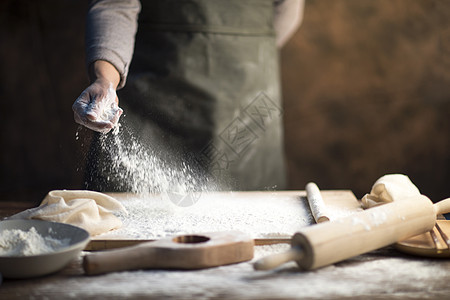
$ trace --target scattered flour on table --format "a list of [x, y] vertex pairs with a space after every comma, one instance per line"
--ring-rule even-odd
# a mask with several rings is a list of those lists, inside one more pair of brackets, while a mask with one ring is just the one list
[[[56, 291], [65, 298], [143, 298], [160, 299], [164, 298], [185, 299], [352, 299], [448, 299], [447, 287], [449, 260], [423, 259], [403, 257], [390, 257], [388, 253], [382, 251], [360, 256], [338, 264], [303, 273], [293, 261], [270, 271], [253, 271], [252, 263], [258, 259], [271, 254], [283, 252], [291, 247], [287, 244], [255, 246], [255, 257], [252, 261], [202, 270], [188, 271], [143, 270], [139, 271], [117, 272], [93, 277], [79, 276], [65, 276], [60, 279], [43, 281], [33, 287], [32, 296], [39, 299], [54, 296]], [[23, 297], [30, 297], [30, 291], [26, 290]]]
[[49, 236], [41, 236], [34, 227], [31, 227], [29, 231], [25, 231], [17, 229], [5, 230], [2, 231], [0, 237], [0, 256], [26, 256], [37, 255], [54, 252], [70, 244], [70, 239], [65, 239], [61, 240], [53, 238]]
[[173, 204], [163, 196], [138, 196], [119, 199], [128, 211], [128, 215], [119, 216], [123, 222], [123, 228], [95, 237], [100, 239], [107, 238], [154, 239], [180, 234], [238, 230], [248, 234], [255, 238], [269, 238], [273, 237], [288, 238], [298, 230], [313, 223], [313, 219], [310, 213], [308, 206], [304, 197], [290, 195], [274, 192], [270, 193], [250, 192], [216, 192], [208, 193], [204, 192], [199, 196], [199, 200], [195, 205], [188, 207], [179, 207]]
[[329, 202], [327, 203], [326, 204], [326, 211], [327, 215], [330, 219], [332, 221], [344, 218], [359, 212], [363, 211], [363, 209], [361, 208], [352, 207], [352, 208], [343, 207], [337, 203]]

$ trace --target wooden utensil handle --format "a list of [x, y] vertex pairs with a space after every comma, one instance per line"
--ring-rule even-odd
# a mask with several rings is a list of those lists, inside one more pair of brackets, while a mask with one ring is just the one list
[[263, 258], [255, 262], [253, 266], [255, 270], [268, 270], [273, 269], [287, 262], [292, 261], [297, 261], [302, 259], [304, 255], [302, 249], [294, 247], [287, 251], [288, 252], [274, 254]]
[[437, 216], [439, 214], [443, 214], [450, 213], [450, 198], [449, 198], [442, 200], [434, 204], [434, 205], [436, 212]]
[[140, 244], [141, 245], [125, 248], [99, 252], [95, 252], [85, 256], [83, 260], [83, 267], [86, 274], [90, 275], [94, 275], [117, 271], [134, 270], [146, 268], [150, 268], [156, 265], [156, 249], [148, 245]]

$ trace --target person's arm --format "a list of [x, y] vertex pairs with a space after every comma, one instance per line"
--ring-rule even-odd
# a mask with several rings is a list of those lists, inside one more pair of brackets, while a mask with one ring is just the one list
[[112, 64], [107, 61], [101, 60], [97, 60], [90, 64], [89, 69], [89, 76], [91, 83], [98, 82], [105, 82], [108, 86], [112, 85], [114, 89], [118, 89], [117, 88], [120, 82], [121, 78], [119, 71]]
[[74, 117], [76, 122], [95, 131], [106, 133], [110, 131], [117, 123], [122, 111], [118, 106], [118, 100], [115, 89], [124, 87], [134, 48], [134, 40], [137, 29], [137, 19], [141, 3], [137, 0], [98, 0], [90, 2], [87, 18], [86, 31], [86, 62], [88, 66], [89, 76], [91, 84], [82, 92], [73, 105]]
[[109, 62], [116, 68], [120, 75], [120, 82], [118, 86], [120, 88], [124, 86], [128, 70], [131, 60], [134, 48], [135, 36], [137, 29], [137, 19], [141, 8], [139, 0], [95, 0], [90, 2], [89, 8], [86, 21], [86, 62], [88, 66], [98, 60], [103, 60]]
[[277, 46], [280, 48], [289, 40], [301, 24], [303, 17], [304, 4], [304, 0], [276, 0], [275, 3], [274, 28], [276, 33], [276, 38]]

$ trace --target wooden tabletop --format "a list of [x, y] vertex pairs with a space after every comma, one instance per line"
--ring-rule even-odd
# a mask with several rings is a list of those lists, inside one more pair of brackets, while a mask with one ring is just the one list
[[[252, 265], [255, 260], [272, 253], [277, 253], [290, 249], [288, 244], [255, 246], [255, 257], [253, 261], [203, 270], [189, 271], [177, 271], [145, 270], [129, 272], [120, 272], [97, 276], [85, 276], [81, 266], [81, 256], [60, 272], [52, 275], [34, 279], [16, 280], [5, 279], [0, 287], [0, 299], [97, 299], [105, 297], [158, 299], [171, 297], [185, 299], [341, 299], [349, 298], [394, 299], [447, 299], [450, 295], [450, 259], [432, 259], [409, 256], [398, 252], [392, 247], [388, 247], [310, 272], [300, 272], [295, 263], [289, 263], [273, 271], [254, 271]], [[28, 203], [1, 202], [0, 207], [0, 217], [4, 217], [29, 207]]]

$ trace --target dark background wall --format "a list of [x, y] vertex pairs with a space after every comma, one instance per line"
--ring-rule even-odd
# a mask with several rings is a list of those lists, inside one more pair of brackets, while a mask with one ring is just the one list
[[88, 83], [84, 63], [84, 23], [87, 1], [69, 0], [56, 1], [48, 0], [39, 1], [29, 0], [0, 0], [0, 97], [1, 101], [0, 116], [0, 188], [2, 199], [27, 199], [38, 203], [48, 191], [55, 188], [76, 188], [82, 186], [82, 172], [76, 169], [82, 167], [83, 154], [80, 140], [74, 138], [78, 126], [74, 123], [71, 105]]
[[[303, 189], [307, 181], [316, 181], [322, 189], [352, 189], [359, 198], [368, 191], [375, 180], [386, 173], [399, 172], [409, 175], [422, 192], [437, 200], [450, 195], [450, 9], [446, 0], [349, 0], [319, 1], [307, 0], [303, 25], [281, 52], [287, 158], [291, 189]], [[38, 203], [49, 190], [60, 188], [72, 189], [82, 187], [83, 164], [90, 133], [81, 128], [78, 141], [75, 136], [78, 127], [73, 121], [71, 105], [88, 83], [84, 63], [84, 16], [88, 1], [70, 0], [1, 0], [0, 6], [0, 200], [28, 200]]]

